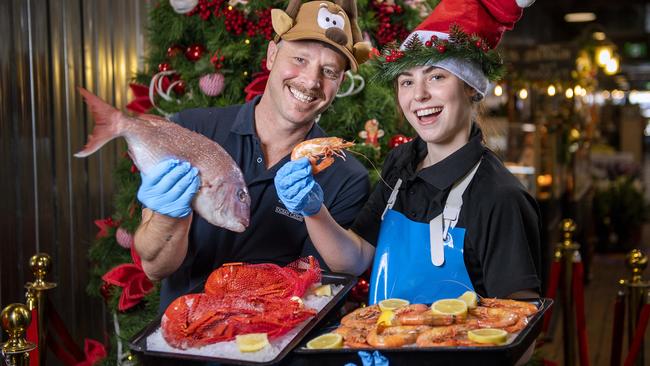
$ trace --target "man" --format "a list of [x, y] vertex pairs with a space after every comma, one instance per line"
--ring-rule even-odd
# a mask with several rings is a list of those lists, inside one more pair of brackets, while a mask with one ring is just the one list
[[[301, 3], [291, 0], [286, 13], [275, 8], [272, 13], [273, 28], [279, 36], [267, 46], [267, 65], [270, 75], [263, 95], [246, 104], [224, 108], [204, 108], [180, 112], [173, 119], [185, 127], [205, 135], [220, 144], [232, 157], [242, 170], [251, 198], [251, 217], [249, 227], [243, 233], [235, 233], [212, 225], [191, 211], [191, 200], [200, 185], [196, 170], [187, 163], [168, 160], [161, 163], [150, 173], [143, 175], [138, 197], [144, 206], [141, 224], [135, 235], [135, 247], [141, 258], [144, 271], [150, 279], [162, 280], [161, 311], [176, 298], [197, 286], [216, 268], [227, 262], [270, 262], [286, 264], [306, 254], [318, 254], [311, 244], [303, 215], [291, 213], [278, 198], [273, 181], [276, 171], [287, 161], [294, 146], [304, 140], [324, 136], [324, 132], [315, 124], [315, 120], [333, 101], [347, 69], [355, 69], [368, 58], [369, 46], [360, 41], [361, 35], [356, 22], [356, 5], [351, 1], [338, 5], [322, 1]], [[366, 170], [355, 158], [339, 161], [316, 177], [324, 192], [324, 204], [342, 226], [349, 226], [367, 198], [369, 186]], [[341, 266], [333, 254], [328, 252], [321, 259], [321, 265], [330, 265], [332, 270], [355, 272]]]

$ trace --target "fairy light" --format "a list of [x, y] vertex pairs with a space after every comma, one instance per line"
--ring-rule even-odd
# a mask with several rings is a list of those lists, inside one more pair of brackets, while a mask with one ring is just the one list
[[548, 86], [547, 90], [547, 94], [550, 96], [554, 96], [556, 93], [556, 88], [552, 84]]
[[243, 73], [244, 76], [247, 76], [248, 74], [247, 70], [246, 72], [245, 70]]
[[249, 43], [250, 45], [250, 40], [248, 39], [247, 39], [243, 42], [248, 45]]
[[604, 69], [606, 74], [611, 75], [615, 74], [618, 71], [619, 67], [619, 62], [618, 58], [614, 57], [609, 59], [605, 65]]
[[501, 85], [496, 85], [494, 89], [494, 94], [495, 96], [500, 97], [503, 93], [503, 89]]
[[610, 48], [606, 46], [604, 46], [598, 49], [596, 58], [597, 60], [597, 64], [602, 67], [605, 66], [612, 57], [612, 52]]
[[524, 88], [520, 90], [518, 94], [520, 99], [524, 100], [527, 99], [528, 95], [528, 93], [527, 89]]
[[574, 94], [573, 89], [569, 88], [567, 88], [567, 90], [565, 92], [565, 97], [569, 99], [573, 98]]

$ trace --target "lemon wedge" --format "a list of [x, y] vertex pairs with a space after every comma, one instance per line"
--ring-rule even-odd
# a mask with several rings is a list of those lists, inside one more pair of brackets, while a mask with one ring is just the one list
[[242, 352], [256, 352], [260, 350], [269, 345], [268, 337], [266, 333], [250, 333], [252, 334], [238, 335], [236, 337], [236, 342], [241, 353]]
[[323, 285], [316, 287], [313, 291], [316, 296], [332, 296], [332, 289], [330, 284], [327, 284]]
[[325, 333], [309, 341], [305, 346], [309, 349], [329, 349], [342, 348], [343, 344], [343, 338], [340, 334], [334, 333]]
[[467, 304], [463, 301], [458, 299], [442, 299], [435, 302], [431, 305], [431, 309], [434, 314], [447, 315], [452, 315], [463, 318], [467, 316], [468, 308]]
[[477, 307], [478, 301], [477, 295], [475, 292], [471, 291], [467, 291], [461, 295], [458, 299], [464, 301], [469, 309], [473, 309]]
[[467, 334], [468, 335], [468, 339], [474, 342], [486, 344], [502, 344], [506, 342], [508, 333], [504, 329], [486, 328], [481, 329], [469, 330]]
[[392, 311], [409, 305], [411, 303], [407, 300], [398, 298], [391, 298], [380, 301], [378, 304], [380, 310], [385, 311], [390, 310]]
[[391, 310], [384, 310], [386, 311], [382, 311], [377, 321], [377, 325], [382, 326], [388, 327], [394, 325], [395, 325], [396, 321], [395, 320], [395, 313]]

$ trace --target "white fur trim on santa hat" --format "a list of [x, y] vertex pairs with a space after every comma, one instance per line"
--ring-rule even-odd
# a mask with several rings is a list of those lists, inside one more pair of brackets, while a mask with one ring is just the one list
[[531, 6], [535, 1], [536, 0], [516, 0], [516, 2], [519, 7], [524, 8]]
[[[487, 94], [488, 80], [482, 70], [481, 66], [474, 62], [469, 60], [456, 58], [444, 58], [444, 59], [427, 63], [426, 66], [435, 66], [447, 70], [462, 80], [473, 88], [483, 97]], [[399, 49], [404, 50], [407, 43], [414, 37], [418, 37], [423, 44], [431, 39], [434, 35], [441, 39], [449, 39], [449, 34], [440, 32], [419, 30], [411, 33], [401, 45]]]

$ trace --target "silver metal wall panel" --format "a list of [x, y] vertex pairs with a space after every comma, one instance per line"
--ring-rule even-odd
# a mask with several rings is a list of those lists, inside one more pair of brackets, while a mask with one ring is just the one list
[[52, 280], [59, 283], [59, 287], [50, 293], [58, 310], [80, 345], [85, 336], [102, 340], [104, 311], [101, 301], [89, 298], [85, 293], [89, 275], [88, 250], [98, 230], [92, 221], [111, 215], [114, 189], [113, 171], [125, 148], [124, 142], [112, 142], [88, 159], [75, 159], [72, 154], [83, 147], [95, 123], [87, 113], [75, 87], [83, 86], [121, 109], [129, 102], [128, 83], [138, 69], [144, 50], [144, 27], [146, 23], [146, 0], [109, 0], [2, 0], [0, 4], [0, 192], [7, 194], [0, 199], [0, 240], [2, 251], [0, 258], [0, 306], [24, 300], [23, 285], [33, 278], [27, 265], [30, 257], [40, 249], [53, 257]]

